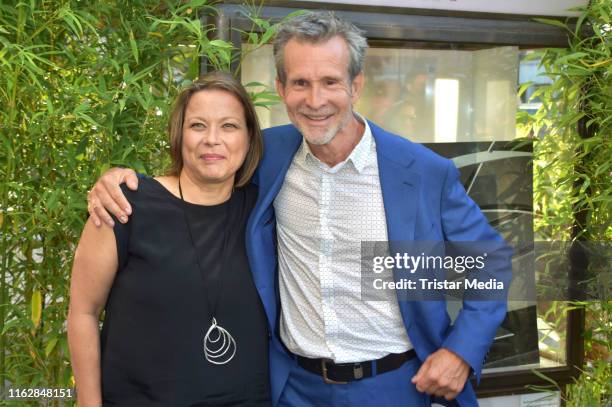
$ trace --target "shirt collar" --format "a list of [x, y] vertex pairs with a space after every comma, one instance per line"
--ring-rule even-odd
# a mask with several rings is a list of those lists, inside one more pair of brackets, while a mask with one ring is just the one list
[[[352, 162], [356, 170], [360, 173], [364, 170], [365, 166], [369, 163], [372, 157], [372, 151], [373, 138], [371, 130], [367, 120], [357, 112], [354, 113], [358, 120], [364, 124], [364, 131], [361, 139], [344, 162], [338, 164], [336, 167], [342, 167], [347, 162]], [[295, 158], [303, 162], [311, 160], [320, 164], [320, 161], [312, 152], [307, 142], [303, 137], [301, 146], [296, 154]]]
[[372, 152], [373, 136], [369, 125], [366, 119], [359, 114], [355, 112], [356, 117], [364, 124], [364, 132], [362, 137], [351, 153], [348, 158], [353, 164], [359, 173], [363, 171], [366, 165], [371, 162], [372, 156], [373, 158]]

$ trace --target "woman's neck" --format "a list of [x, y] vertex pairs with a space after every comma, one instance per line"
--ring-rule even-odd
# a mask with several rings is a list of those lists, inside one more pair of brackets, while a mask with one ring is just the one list
[[204, 183], [193, 179], [184, 169], [180, 174], [177, 181], [180, 183], [183, 195], [183, 199], [187, 202], [202, 205], [215, 205], [220, 204], [226, 201], [230, 198], [234, 186], [234, 182], [233, 178], [217, 183]]

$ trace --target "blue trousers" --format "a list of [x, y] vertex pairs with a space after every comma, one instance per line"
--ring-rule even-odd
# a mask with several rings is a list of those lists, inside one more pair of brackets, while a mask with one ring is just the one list
[[279, 402], [278, 407], [370, 407], [396, 407], [400, 406], [411, 407], [431, 407], [430, 395], [418, 392], [410, 379], [415, 375], [420, 365], [416, 357], [405, 363], [398, 369], [371, 377], [343, 384], [326, 384], [321, 377], [306, 370], [294, 363]]

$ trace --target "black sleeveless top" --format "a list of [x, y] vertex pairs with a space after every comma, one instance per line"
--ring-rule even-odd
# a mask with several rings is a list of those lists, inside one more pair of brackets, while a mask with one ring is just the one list
[[[103, 405], [108, 406], [269, 406], [268, 337], [265, 313], [253, 281], [246, 254], [245, 230], [248, 217], [255, 203], [257, 191], [252, 185], [236, 189], [229, 201], [215, 206], [204, 206], [187, 203], [176, 197], [153, 178], [141, 178], [137, 192], [122, 188], [134, 211], [127, 224], [116, 223], [114, 229], [119, 257], [119, 267], [108, 298], [101, 339], [101, 360]], [[203, 338], [211, 322], [211, 312], [205, 293], [212, 293], [218, 297], [216, 321], [231, 333], [237, 344], [235, 357], [226, 365], [214, 365], [206, 360], [203, 351]], [[196, 261], [196, 252], [190, 238], [184, 210], [187, 215], [206, 281], [201, 274]], [[228, 221], [227, 268], [222, 270], [224, 237]], [[215, 274], [223, 279], [221, 290], [211, 283]]]

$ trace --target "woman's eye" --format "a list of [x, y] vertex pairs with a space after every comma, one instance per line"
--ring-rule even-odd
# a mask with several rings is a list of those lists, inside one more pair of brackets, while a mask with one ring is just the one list
[[202, 123], [192, 123], [191, 127], [194, 128], [203, 128], [204, 126], [204, 124]]
[[232, 123], [225, 123], [223, 127], [232, 129], [236, 129], [239, 127], [236, 124]]

